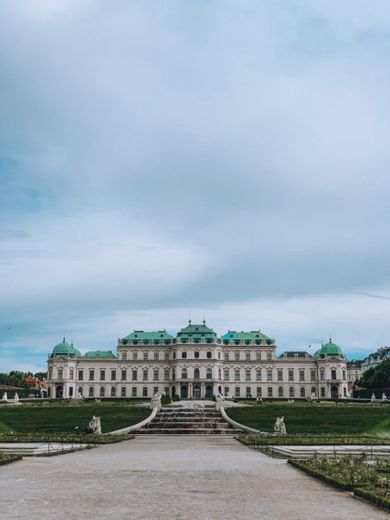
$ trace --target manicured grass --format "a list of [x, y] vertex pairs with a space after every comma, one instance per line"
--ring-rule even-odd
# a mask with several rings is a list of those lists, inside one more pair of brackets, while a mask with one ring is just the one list
[[127, 404], [119, 404], [90, 403], [78, 405], [54, 405], [42, 407], [30, 405], [24, 405], [17, 407], [0, 407], [0, 433], [28, 433], [32, 432], [55, 433], [65, 432], [82, 433], [85, 427], [91, 419], [93, 415], [100, 416], [103, 433], [132, 425], [146, 418], [152, 412], [146, 407], [138, 407]]
[[328, 433], [347, 434], [355, 434], [372, 433], [390, 436], [390, 408], [386, 406], [354, 405], [341, 405], [333, 406], [310, 404], [282, 404], [266, 403], [260, 406], [227, 409], [228, 416], [240, 423], [262, 431], [272, 431], [277, 416], [284, 416], [286, 426], [288, 434], [324, 434]]

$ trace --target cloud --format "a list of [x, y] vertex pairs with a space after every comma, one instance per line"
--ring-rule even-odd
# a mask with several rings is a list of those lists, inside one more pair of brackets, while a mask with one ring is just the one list
[[[259, 301], [281, 308], [292, 301], [326, 301], [361, 294], [382, 294], [390, 285], [387, 261], [390, 247], [388, 230], [389, 152], [389, 44], [390, 8], [384, 0], [368, 8], [364, 1], [266, 2], [174, 2], [149, 5], [121, 0], [114, 3], [64, 0], [60, 2], [3, 2], [0, 7], [1, 74], [0, 78], [0, 300], [4, 324], [17, 322], [24, 346], [49, 343], [66, 328], [79, 331], [84, 342], [97, 342], [98, 323], [126, 315], [145, 315], [144, 328], [154, 328], [153, 316], [185, 315], [188, 309], [242, 309]], [[306, 335], [302, 327], [286, 338], [293, 343], [314, 343], [324, 328], [335, 328], [325, 320], [316, 322], [318, 330]], [[367, 344], [387, 342], [385, 330], [374, 320], [381, 336], [367, 323]], [[346, 343], [361, 348], [361, 336], [352, 325]], [[10, 339], [0, 333], [1, 344], [8, 349]], [[356, 313], [363, 313], [361, 305], [351, 305]]]

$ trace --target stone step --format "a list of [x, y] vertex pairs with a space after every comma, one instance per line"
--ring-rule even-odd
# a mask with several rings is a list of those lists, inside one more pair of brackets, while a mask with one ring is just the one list
[[242, 434], [241, 430], [231, 428], [221, 429], [214, 429], [180, 428], [157, 428], [155, 429], [141, 429], [132, 433], [137, 435], [152, 434], [159, 434], [163, 435], [168, 434], [173, 434], [212, 435], [220, 434], [221, 435], [237, 435]]

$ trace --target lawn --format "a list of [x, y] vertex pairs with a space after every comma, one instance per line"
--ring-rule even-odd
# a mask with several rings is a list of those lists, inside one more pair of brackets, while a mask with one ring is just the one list
[[227, 409], [228, 416], [240, 423], [262, 431], [273, 431], [273, 426], [277, 417], [284, 416], [286, 426], [288, 434], [297, 434], [301, 433], [310, 434], [332, 433], [343, 434], [355, 434], [372, 433], [390, 436], [390, 406], [350, 405], [342, 405], [332, 406], [309, 404], [270, 404], [266, 403], [260, 406], [233, 408]]
[[0, 407], [0, 433], [29, 433], [33, 432], [52, 433], [81, 433], [94, 414], [100, 416], [103, 433], [135, 424], [148, 416], [151, 411], [146, 407], [141, 407], [117, 403], [106, 404], [102, 403], [75, 405], [56, 405], [44, 406], [24, 405], [16, 407]]

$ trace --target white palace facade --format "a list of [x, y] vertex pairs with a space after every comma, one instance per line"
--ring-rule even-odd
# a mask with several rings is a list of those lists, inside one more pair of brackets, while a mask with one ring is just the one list
[[348, 389], [346, 359], [339, 346], [330, 341], [313, 355], [302, 351], [287, 351], [276, 357], [276, 341], [259, 331], [243, 332], [229, 331], [220, 337], [204, 323], [194, 324], [190, 323], [179, 331], [175, 337], [164, 331], [149, 332], [135, 331], [118, 341], [116, 356], [110, 351], [90, 351], [82, 355], [80, 351], [64, 340], [55, 346], [48, 360], [48, 398], [150, 398], [157, 392], [186, 399], [210, 399], [218, 392], [235, 398], [298, 399], [313, 398], [320, 399], [343, 398], [348, 397]]

